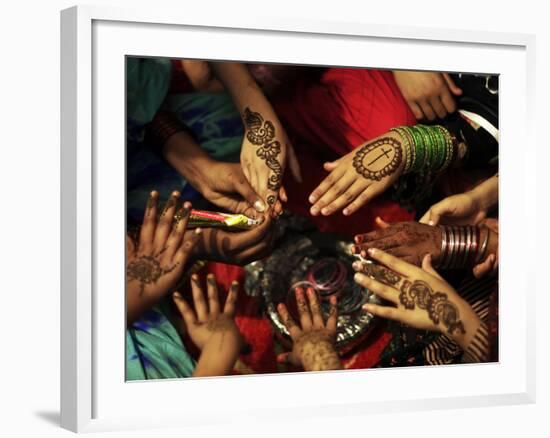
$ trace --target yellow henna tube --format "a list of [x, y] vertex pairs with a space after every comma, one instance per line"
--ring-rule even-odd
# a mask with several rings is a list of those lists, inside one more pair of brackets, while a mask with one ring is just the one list
[[[242, 214], [232, 214], [192, 209], [190, 215], [187, 227], [190, 228], [202, 227], [200, 228], [213, 227], [233, 228], [240, 229], [248, 229], [260, 223], [260, 220], [250, 218]], [[175, 218], [178, 220], [181, 218], [177, 217]]]

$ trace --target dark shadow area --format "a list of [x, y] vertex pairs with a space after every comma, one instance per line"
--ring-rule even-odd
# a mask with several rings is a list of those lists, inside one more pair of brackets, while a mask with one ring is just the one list
[[59, 426], [60, 424], [60, 413], [57, 411], [39, 411], [34, 413], [36, 416], [41, 419], [45, 422], [52, 424], [50, 425]]

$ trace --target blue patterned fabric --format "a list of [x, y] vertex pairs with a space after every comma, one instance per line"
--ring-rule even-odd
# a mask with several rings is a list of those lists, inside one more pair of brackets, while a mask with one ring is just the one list
[[[172, 190], [180, 190], [183, 199], [193, 201], [201, 196], [143, 140], [145, 129], [161, 106], [170, 109], [193, 134], [198, 143], [213, 157], [221, 161], [238, 161], [243, 134], [241, 118], [227, 93], [193, 93], [168, 95], [171, 71], [170, 60], [127, 58], [127, 164], [126, 169], [127, 189], [127, 216], [129, 221], [141, 223], [144, 209], [150, 192], [157, 189], [161, 202], [166, 201]], [[185, 349], [177, 332], [159, 308], [153, 308], [127, 330], [126, 339], [126, 380], [138, 380], [189, 377], [196, 365]]]
[[126, 379], [130, 381], [169, 378], [181, 378], [191, 376], [196, 364], [186, 350], [178, 333], [159, 308], [153, 308], [147, 312], [127, 330], [126, 339]]

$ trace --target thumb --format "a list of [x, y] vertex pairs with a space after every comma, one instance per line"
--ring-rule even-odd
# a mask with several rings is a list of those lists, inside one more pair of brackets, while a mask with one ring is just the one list
[[256, 192], [245, 177], [237, 179], [235, 186], [236, 191], [257, 211], [261, 213], [265, 212], [266, 206], [264, 202], [260, 196]]
[[448, 73], [444, 73], [443, 76], [446, 82], [448, 87], [453, 94], [457, 96], [461, 95], [463, 90], [456, 86], [456, 85], [451, 77]]
[[[420, 221], [422, 223], [426, 223], [433, 226], [438, 224], [441, 220], [441, 216], [443, 216], [454, 211], [454, 209], [449, 202], [445, 200], [438, 203], [431, 207], [429, 211], [424, 215]], [[425, 222], [423, 221], [426, 216], [428, 220]]]
[[432, 263], [432, 259], [431, 254], [426, 254], [423, 259], [422, 262], [422, 269], [432, 275], [441, 280], [444, 280], [434, 268], [433, 269]]
[[336, 168], [340, 162], [341, 160], [341, 158], [331, 162], [325, 162], [323, 166], [326, 171], [330, 172]]
[[381, 217], [377, 216], [375, 219], [375, 222], [378, 227], [382, 229], [386, 229], [386, 228], [390, 227], [390, 224], [383, 220]]

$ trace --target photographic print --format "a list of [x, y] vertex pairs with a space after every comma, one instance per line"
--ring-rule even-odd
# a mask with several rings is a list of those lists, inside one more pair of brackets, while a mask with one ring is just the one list
[[498, 221], [499, 75], [466, 73], [248, 63], [126, 56], [126, 170], [126, 303], [126, 381], [196, 377], [498, 362]]

